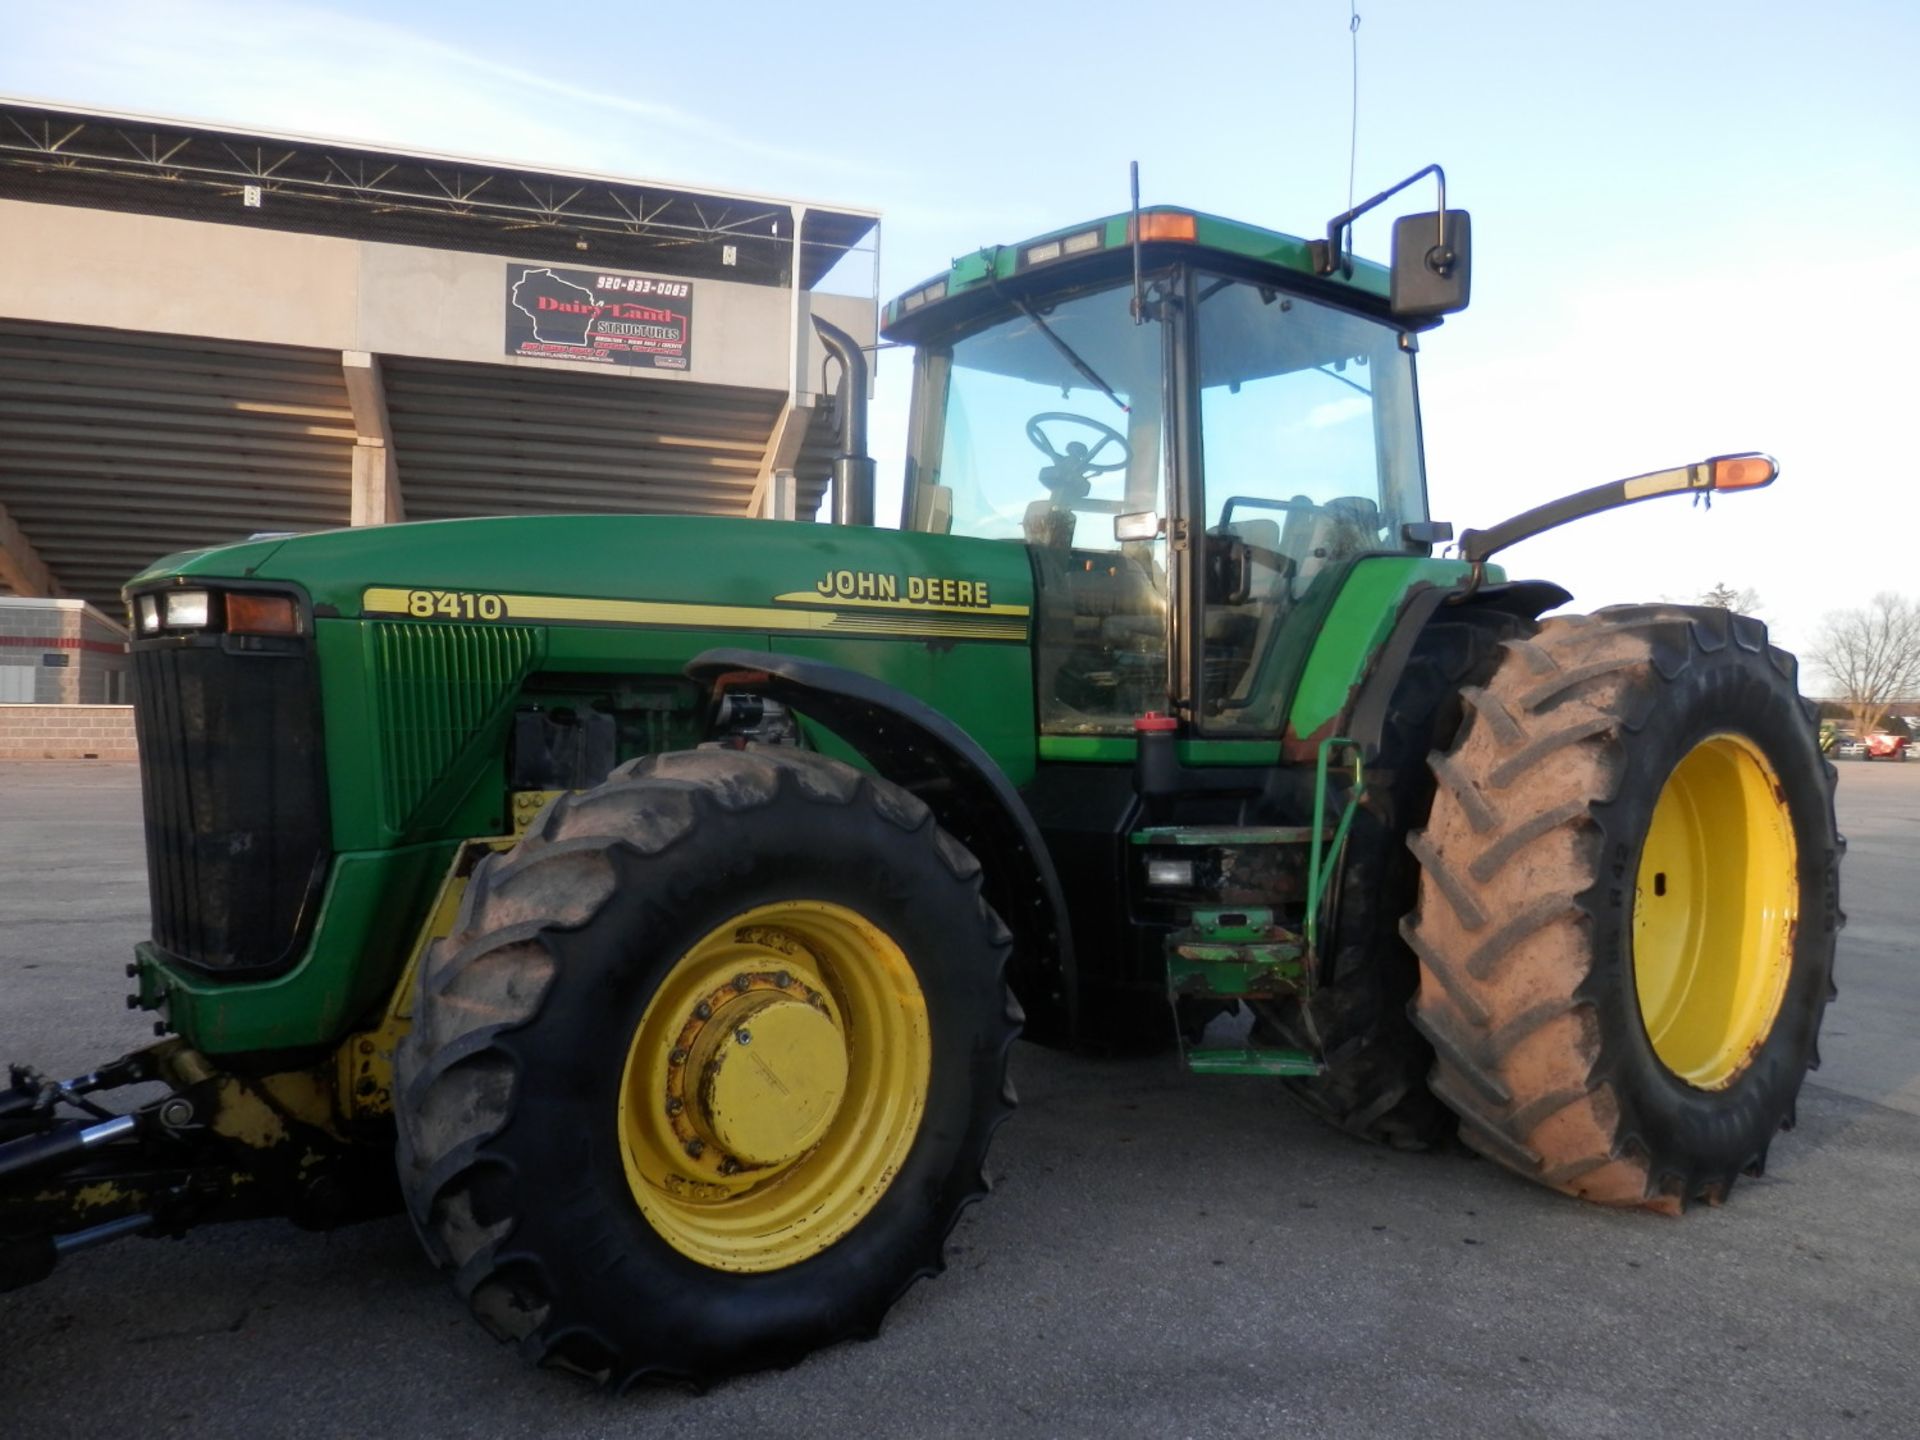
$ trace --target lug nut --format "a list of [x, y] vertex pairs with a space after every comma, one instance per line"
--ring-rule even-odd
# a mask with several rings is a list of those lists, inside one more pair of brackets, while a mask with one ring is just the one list
[[693, 1013], [696, 1019], [703, 1021], [710, 1019], [712, 1014], [711, 1006], [705, 1001], [701, 1001], [694, 1009]]
[[718, 1169], [722, 1175], [730, 1176], [738, 1172], [741, 1167], [733, 1157], [729, 1156], [724, 1158], [719, 1162]]
[[793, 984], [793, 978], [788, 972], [782, 971], [776, 974], [774, 981], [776, 987], [782, 989], [790, 988]]
[[684, 1110], [684, 1103], [680, 1097], [672, 1096], [667, 1099], [665, 1105], [666, 1113], [670, 1116], [677, 1116]]
[[685, 1144], [685, 1152], [692, 1158], [699, 1158], [704, 1151], [704, 1143], [698, 1138], [688, 1140]]
[[750, 1043], [751, 1039], [750, 1031], [744, 1025], [735, 1032], [735, 1039], [737, 1043], [744, 1046]]
[[685, 1064], [689, 1054], [685, 1048], [677, 1047], [670, 1051], [669, 1059], [671, 1065]]
[[747, 973], [736, 974], [731, 983], [733, 988], [738, 992], [746, 992], [751, 986], [751, 978]]

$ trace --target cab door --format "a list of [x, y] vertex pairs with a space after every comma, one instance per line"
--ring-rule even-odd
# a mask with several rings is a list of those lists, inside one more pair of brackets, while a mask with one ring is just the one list
[[1427, 518], [1411, 354], [1391, 325], [1254, 282], [1198, 271], [1190, 288], [1194, 360], [1187, 408], [1197, 430], [1198, 499], [1191, 520], [1199, 624], [1194, 631], [1196, 716], [1202, 734], [1278, 736], [1284, 727], [1291, 692], [1324, 615], [1355, 562], [1368, 554], [1425, 552], [1404, 539], [1403, 525]]

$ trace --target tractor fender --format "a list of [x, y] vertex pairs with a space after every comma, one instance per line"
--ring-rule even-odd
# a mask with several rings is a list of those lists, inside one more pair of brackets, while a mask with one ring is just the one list
[[942, 828], [968, 848], [983, 866], [982, 893], [1014, 935], [1012, 982], [1017, 997], [1043, 1029], [1076, 1033], [1077, 984], [1068, 914], [1056, 871], [1039, 829], [1018, 791], [986, 752], [949, 719], [913, 695], [853, 669], [816, 660], [738, 648], [716, 648], [702, 652], [686, 665], [684, 674], [710, 688], [725, 675], [743, 674], [735, 688], [766, 696], [821, 724], [854, 750], [882, 776], [909, 791], [927, 805]]
[[1345, 733], [1369, 755], [1377, 752], [1389, 703], [1421, 632], [1444, 607], [1453, 613], [1477, 611], [1512, 615], [1532, 621], [1545, 611], [1569, 602], [1573, 595], [1551, 581], [1529, 580], [1482, 585], [1470, 591], [1436, 585], [1416, 586], [1409, 591], [1394, 624], [1361, 685], [1349, 715]]

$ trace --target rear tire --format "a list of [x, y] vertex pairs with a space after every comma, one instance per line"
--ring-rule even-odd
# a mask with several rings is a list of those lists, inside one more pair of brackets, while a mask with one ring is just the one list
[[700, 1386], [743, 1371], [791, 1364], [816, 1347], [877, 1332], [884, 1314], [914, 1280], [942, 1269], [942, 1244], [962, 1208], [984, 1193], [987, 1144], [1013, 1104], [1005, 1064], [1019, 1021], [1003, 981], [1010, 937], [980, 896], [980, 867], [905, 790], [831, 760], [786, 748], [667, 753], [625, 765], [597, 790], [556, 800], [513, 851], [476, 869], [454, 931], [428, 953], [398, 1065], [401, 1176], [418, 1233], [485, 1326], [533, 1359], [579, 1370], [617, 1388], [653, 1378]]
[[1427, 826], [1408, 840], [1423, 869], [1419, 907], [1403, 928], [1421, 961], [1416, 1020], [1438, 1054], [1431, 1086], [1459, 1114], [1465, 1143], [1540, 1184], [1599, 1202], [1677, 1212], [1693, 1199], [1721, 1200], [1741, 1173], [1759, 1174], [1776, 1131], [1790, 1124], [1832, 986], [1840, 849], [1832, 804], [1833, 770], [1820, 756], [1812, 710], [1797, 694], [1794, 658], [1770, 646], [1761, 622], [1715, 609], [1651, 605], [1548, 620], [1533, 639], [1513, 640], [1489, 684], [1467, 690], [1468, 714], [1454, 746], [1432, 759], [1439, 786]]

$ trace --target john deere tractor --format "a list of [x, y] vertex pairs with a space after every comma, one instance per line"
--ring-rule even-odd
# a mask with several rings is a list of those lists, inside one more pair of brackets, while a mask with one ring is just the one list
[[821, 324], [842, 371], [832, 524], [641, 516], [476, 519], [270, 538], [167, 558], [129, 584], [153, 931], [128, 968], [158, 1041], [66, 1083], [18, 1065], [0, 1099], [0, 1279], [22, 1285], [99, 1241], [270, 1214], [319, 1228], [401, 1207], [483, 1325], [530, 1356], [624, 1385], [651, 1378], [703, 1383], [875, 1330], [906, 1286], [932, 1272], [1014, 1098], [1006, 1073], [1013, 1040], [1109, 1052], [1166, 1049], [1197, 1073], [1270, 1076], [1336, 1127], [1402, 1148], [1460, 1141], [1534, 1182], [1602, 1204], [1676, 1211], [1760, 1170], [1814, 1057], [1840, 922], [1832, 783], [1794, 667], [1756, 619], [1661, 603], [1540, 619], [1571, 596], [1488, 563], [1503, 546], [1592, 511], [1669, 494], [1706, 497], [1772, 480], [1765, 456], [1726, 456], [1588, 489], [1457, 540], [1429, 515], [1415, 383], [1417, 337], [1468, 300], [1468, 216], [1444, 205], [1397, 220], [1390, 266], [1350, 258], [1351, 222], [1410, 181], [1339, 217], [1313, 242], [1174, 207], [1133, 210], [967, 256], [886, 307], [884, 334], [917, 352], [901, 526], [875, 528], [859, 347]]

